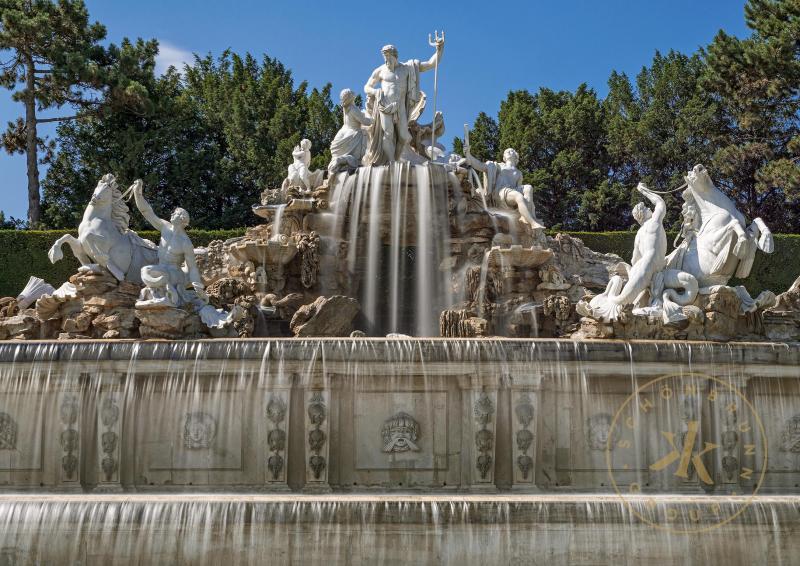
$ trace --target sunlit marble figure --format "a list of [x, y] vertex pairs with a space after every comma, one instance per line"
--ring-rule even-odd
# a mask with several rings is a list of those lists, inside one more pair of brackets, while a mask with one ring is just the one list
[[532, 199], [532, 186], [522, 183], [523, 178], [522, 173], [518, 168], [519, 156], [515, 149], [509, 148], [504, 151], [502, 163], [491, 161], [484, 162], [471, 155], [469, 143], [465, 143], [465, 164], [482, 173], [483, 173], [483, 187], [476, 190], [485, 197], [488, 206], [497, 206], [519, 211], [520, 221], [532, 229], [545, 229], [535, 216], [535, 206]]
[[143, 183], [138, 179], [131, 188], [137, 207], [144, 217], [161, 235], [158, 247], [158, 264], [142, 266], [141, 277], [145, 285], [136, 304], [136, 309], [146, 309], [171, 307], [176, 308], [188, 305], [194, 307], [204, 323], [209, 327], [222, 328], [234, 319], [231, 315], [209, 305], [204, 283], [197, 265], [193, 244], [186, 232], [190, 220], [188, 212], [181, 208], [175, 208], [169, 221], [158, 218], [150, 205], [143, 196]]
[[343, 113], [343, 124], [335, 136], [330, 146], [331, 160], [328, 168], [329, 172], [333, 173], [347, 169], [356, 169], [361, 163], [367, 149], [368, 137], [365, 128], [372, 124], [372, 120], [359, 108], [355, 104], [356, 95], [351, 89], [343, 89], [340, 94], [340, 102]]
[[435, 53], [428, 61], [410, 60], [402, 63], [398, 61], [398, 51], [394, 45], [386, 45], [381, 50], [385, 63], [373, 71], [364, 88], [367, 97], [367, 110], [373, 122], [369, 130], [369, 146], [364, 159], [364, 165], [381, 165], [408, 158], [412, 152], [408, 147], [411, 141], [411, 135], [408, 123], [420, 116], [425, 104], [425, 95], [420, 89], [420, 73], [434, 69], [441, 59], [444, 47], [444, 36], [435, 41]]

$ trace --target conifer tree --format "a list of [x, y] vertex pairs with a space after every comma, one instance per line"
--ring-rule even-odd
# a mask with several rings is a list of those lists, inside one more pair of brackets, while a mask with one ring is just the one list
[[[0, 0], [0, 85], [14, 92], [13, 98], [24, 105], [24, 116], [9, 124], [1, 143], [9, 153], [24, 153], [27, 159], [28, 223], [31, 227], [37, 226], [41, 219], [39, 183], [39, 149], [45, 145], [37, 132], [40, 124], [73, 120], [77, 117], [75, 110], [102, 112], [102, 103], [143, 106], [145, 89], [136, 81], [143, 67], [152, 68], [157, 47], [155, 42], [139, 42], [135, 45], [127, 41], [118, 46], [103, 47], [100, 43], [106, 36], [105, 27], [98, 23], [90, 23], [88, 12], [82, 0]], [[39, 112], [54, 108], [72, 111], [64, 115], [41, 118]]]

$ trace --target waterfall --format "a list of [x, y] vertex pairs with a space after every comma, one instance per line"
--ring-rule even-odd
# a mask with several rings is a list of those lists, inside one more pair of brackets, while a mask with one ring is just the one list
[[276, 206], [275, 211], [275, 216], [273, 221], [271, 233], [271, 237], [274, 238], [281, 234], [281, 227], [283, 215], [286, 207], [285, 203]]
[[444, 260], [450, 256], [449, 204], [450, 180], [444, 167], [437, 164], [415, 165], [399, 162], [388, 166], [361, 168], [352, 175], [341, 175], [335, 179], [332, 191], [336, 214], [329, 237], [343, 239], [348, 245], [348, 266], [362, 309], [364, 330], [370, 335], [378, 336], [393, 333], [433, 336], [438, 335], [439, 314], [455, 302], [450, 286], [450, 270], [439, 268]]

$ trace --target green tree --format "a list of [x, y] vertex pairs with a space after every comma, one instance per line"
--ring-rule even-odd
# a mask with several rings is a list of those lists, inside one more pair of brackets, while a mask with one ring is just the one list
[[512, 147], [518, 151], [525, 182], [533, 186], [537, 213], [549, 226], [561, 229], [583, 229], [588, 226], [587, 219], [580, 216], [580, 203], [582, 193], [599, 185], [606, 177], [608, 168], [602, 105], [593, 90], [582, 84], [575, 93], [564, 91], [557, 92], [542, 88], [536, 95], [525, 91], [511, 92], [501, 104], [499, 115], [499, 148]]
[[[315, 167], [325, 167], [331, 157], [327, 149], [341, 122], [340, 112], [330, 100], [330, 85], [308, 92], [305, 82], [295, 88], [291, 75], [279, 61], [265, 57], [260, 64], [251, 55], [240, 56], [227, 52], [216, 58], [209, 56], [198, 58], [180, 74], [173, 70], [161, 77], [150, 76], [144, 83], [152, 108], [145, 114], [122, 108], [106, 115], [92, 116], [58, 127], [59, 152], [44, 181], [45, 216], [48, 226], [75, 227], [96, 183], [104, 173], [113, 172], [123, 184], [142, 177], [150, 201], [158, 214], [167, 215], [177, 205], [190, 211], [193, 225], [208, 228], [238, 227], [259, 221], [251, 209], [265, 188], [281, 186], [293, 148], [304, 136], [312, 140]], [[143, 228], [139, 215], [132, 215], [132, 224]]]
[[[480, 112], [477, 117], [469, 133], [470, 139], [471, 152], [473, 156], [483, 161], [496, 160], [500, 159], [502, 151], [499, 147], [499, 127], [496, 121], [484, 112]], [[459, 155], [463, 155], [463, 140], [457, 136], [453, 142], [453, 151]]]
[[[609, 183], [598, 188], [598, 197], [596, 201], [589, 195], [583, 195], [589, 216], [615, 218], [604, 214], [610, 209], [620, 212], [641, 198], [631, 190], [640, 181], [657, 190], [669, 190], [682, 184], [685, 173], [696, 163], [710, 163], [714, 152], [713, 142], [720, 127], [716, 104], [700, 86], [700, 80], [706, 68], [700, 55], [687, 56], [671, 50], [666, 56], [656, 52], [651, 65], [642, 69], [636, 77], [635, 89], [626, 75], [613, 72], [608, 82], [610, 91], [603, 103], [607, 136], [607, 149], [610, 160]], [[668, 206], [667, 225], [677, 222], [679, 206]], [[632, 224], [629, 209], [621, 215], [627, 225]], [[678, 195], [666, 197], [668, 204], [675, 204]], [[615, 223], [601, 228], [606, 229], [624, 227]], [[610, 190], [616, 183], [627, 190]], [[592, 229], [601, 227], [590, 223]]]
[[800, 108], [800, 4], [795, 0], [750, 0], [745, 7], [746, 23], [753, 32], [749, 38], [740, 39], [720, 31], [705, 52], [707, 65], [702, 84], [714, 97], [719, 105], [723, 126], [713, 163], [719, 184], [729, 193], [749, 217], [762, 216], [774, 230], [793, 231], [800, 229], [800, 219], [797, 214], [800, 174], [793, 158], [799, 154], [798, 115]]
[[25, 153], [27, 160], [28, 195], [28, 225], [37, 226], [41, 218], [39, 186], [38, 151], [46, 143], [38, 136], [38, 126], [43, 123], [73, 120], [77, 115], [40, 118], [38, 112], [52, 108], [70, 107], [74, 109], [100, 111], [100, 101], [141, 107], [144, 101], [142, 95], [144, 91], [136, 79], [143, 67], [152, 66], [156, 48], [155, 42], [132, 44], [126, 40], [121, 46], [102, 47], [99, 43], [105, 38], [105, 28], [99, 23], [90, 23], [87, 9], [81, 0], [0, 0], [0, 52], [11, 57], [0, 64], [0, 85], [14, 91], [13, 98], [24, 105], [25, 117], [8, 123], [8, 129], [2, 138], [2, 144], [9, 153]]

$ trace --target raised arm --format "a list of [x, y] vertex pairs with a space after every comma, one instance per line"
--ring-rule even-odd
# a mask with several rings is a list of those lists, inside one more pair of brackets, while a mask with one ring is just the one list
[[424, 72], [434, 68], [440, 61], [443, 53], [444, 45], [444, 36], [443, 34], [440, 40], [438, 37], [435, 44], [436, 50], [433, 56], [427, 61], [420, 63], [420, 72]]
[[168, 222], [157, 217], [149, 203], [143, 198], [143, 183], [140, 179], [136, 180], [132, 188], [137, 207], [147, 222], [151, 224], [154, 228], [160, 232], [169, 226]]
[[363, 126], [370, 126], [372, 123], [372, 119], [365, 114], [362, 110], [358, 108], [353, 105], [348, 111], [349, 116], [351, 117]]
[[649, 190], [643, 183], [638, 183], [637, 190], [654, 205], [653, 217], [657, 222], [662, 223], [666, 212], [666, 206], [664, 200], [657, 194]]
[[466, 132], [466, 124], [465, 127], [465, 142], [464, 148], [465, 154], [465, 158], [469, 166], [478, 171], [482, 172], [486, 172], [487, 168], [486, 164], [482, 161], [476, 158], [471, 154], [471, 150], [468, 137], [468, 132]]

